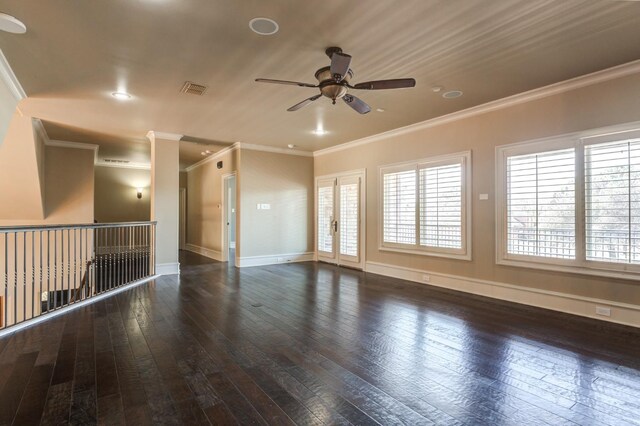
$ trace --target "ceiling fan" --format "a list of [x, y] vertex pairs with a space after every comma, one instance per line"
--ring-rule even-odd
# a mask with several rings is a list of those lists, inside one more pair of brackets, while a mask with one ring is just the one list
[[348, 92], [349, 89], [362, 90], [374, 90], [408, 88], [414, 87], [416, 83], [414, 78], [394, 79], [371, 81], [351, 85], [350, 81], [353, 76], [353, 71], [350, 67], [351, 59], [350, 55], [344, 53], [340, 47], [328, 47], [325, 52], [331, 60], [331, 65], [317, 70], [314, 77], [319, 81], [317, 85], [299, 82], [259, 78], [255, 82], [295, 85], [302, 87], [319, 88], [321, 92], [290, 107], [287, 111], [296, 111], [318, 99], [323, 95], [332, 100], [334, 105], [339, 98], [360, 114], [367, 114], [372, 109], [365, 102]]

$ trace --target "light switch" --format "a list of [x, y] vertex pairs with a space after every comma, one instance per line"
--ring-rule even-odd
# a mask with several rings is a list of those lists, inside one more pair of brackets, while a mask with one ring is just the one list
[[270, 204], [262, 204], [262, 209], [265, 210], [270, 210], [271, 207]]
[[489, 195], [487, 194], [479, 194], [479, 200], [487, 200], [489, 199]]

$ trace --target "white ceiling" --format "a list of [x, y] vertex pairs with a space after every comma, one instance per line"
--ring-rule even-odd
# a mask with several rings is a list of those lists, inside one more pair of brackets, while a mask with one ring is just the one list
[[[77, 0], [17, 1], [0, 0], [0, 11], [14, 15], [25, 23], [29, 31], [23, 35], [0, 33], [0, 46], [29, 97], [20, 105], [25, 113], [46, 120], [50, 137], [100, 143], [102, 152], [145, 157], [144, 136], [149, 130], [181, 134], [222, 147], [237, 141], [283, 148], [294, 143], [298, 149], [312, 151], [407, 125], [640, 58], [640, 2], [599, 0], [456, 0], [361, 0], [356, 2], [281, 0]], [[288, 107], [317, 93], [317, 89], [255, 83], [257, 77], [314, 82], [315, 70], [330, 63], [323, 50], [336, 44], [353, 56], [354, 83], [375, 79], [415, 77], [418, 86], [408, 89], [358, 93], [374, 110], [363, 117], [341, 103], [334, 106], [325, 97], [296, 112], [286, 112]], [[273, 36], [261, 36], [249, 31], [248, 22], [259, 15], [277, 20], [281, 30]], [[178, 92], [186, 80], [209, 85], [206, 95], [199, 97]], [[462, 98], [447, 101], [430, 89], [435, 85], [465, 91]], [[134, 98], [123, 103], [109, 95], [120, 89], [130, 92]], [[320, 123], [330, 133], [321, 137], [310, 133]]]

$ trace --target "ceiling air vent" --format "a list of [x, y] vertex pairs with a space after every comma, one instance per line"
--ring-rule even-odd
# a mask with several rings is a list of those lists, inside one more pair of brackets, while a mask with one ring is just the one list
[[187, 81], [183, 86], [181, 90], [182, 94], [183, 93], [195, 95], [202, 96], [205, 92], [207, 90], [207, 86]]
[[121, 164], [125, 164], [130, 162], [129, 160], [125, 160], [111, 159], [105, 158], [103, 161], [106, 163], [112, 163]]

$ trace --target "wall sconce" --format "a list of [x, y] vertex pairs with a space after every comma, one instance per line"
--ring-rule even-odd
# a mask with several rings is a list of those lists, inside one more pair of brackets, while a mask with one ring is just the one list
[[142, 198], [142, 188], [137, 188], [137, 198], [140, 199]]

